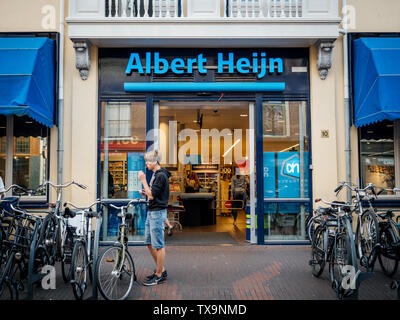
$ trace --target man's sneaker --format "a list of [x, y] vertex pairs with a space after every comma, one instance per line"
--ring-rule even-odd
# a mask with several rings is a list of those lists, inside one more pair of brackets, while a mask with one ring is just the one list
[[174, 228], [170, 227], [168, 229], [168, 236], [172, 236], [173, 234], [173, 229]]
[[[155, 269], [153, 273], [153, 274], [150, 275], [146, 277], [148, 279], [146, 280], [150, 280], [152, 279], [156, 276], [155, 273]], [[167, 277], [167, 272], [165, 269], [162, 273], [162, 276], [161, 277], [166, 279]]]
[[160, 283], [161, 283], [166, 280], [166, 278], [162, 276], [161, 277], [157, 277], [155, 274], [154, 277], [152, 279], [148, 280], [142, 284], [145, 286], [151, 286], [156, 285]]

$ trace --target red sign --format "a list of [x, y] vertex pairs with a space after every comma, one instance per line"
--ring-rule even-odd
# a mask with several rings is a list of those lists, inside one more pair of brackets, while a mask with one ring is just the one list
[[[134, 151], [141, 150], [145, 150], [146, 148], [146, 143], [141, 141], [142, 142], [122, 141], [111, 141], [113, 142], [108, 142], [108, 150], [136, 150]], [[101, 146], [101, 150], [104, 150], [105, 145], [102, 141], [100, 148]]]
[[231, 208], [232, 207], [232, 203], [230, 201], [226, 201], [225, 204], [225, 208]]

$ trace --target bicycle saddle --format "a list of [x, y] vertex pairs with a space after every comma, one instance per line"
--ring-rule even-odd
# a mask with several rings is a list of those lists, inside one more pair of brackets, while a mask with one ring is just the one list
[[70, 207], [66, 207], [64, 211], [63, 216], [65, 218], [73, 218], [75, 217], [77, 212], [78, 212], [78, 210], [74, 210], [69, 208]]
[[392, 218], [394, 215], [392, 211], [390, 210], [387, 211], [383, 213], [378, 213], [378, 216], [383, 219], [390, 218]]

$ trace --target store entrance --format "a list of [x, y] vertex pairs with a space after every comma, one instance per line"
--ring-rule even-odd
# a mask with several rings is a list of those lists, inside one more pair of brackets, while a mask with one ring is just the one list
[[[166, 235], [167, 244], [172, 245], [211, 244], [240, 244], [250, 240], [250, 228], [246, 228], [246, 211], [250, 221], [250, 200], [254, 183], [254, 174], [250, 174], [251, 157], [254, 157], [254, 136], [251, 129], [249, 102], [183, 101], [161, 101], [155, 104], [155, 115], [159, 115], [155, 122], [155, 128], [159, 127], [158, 142], [158, 147], [163, 156], [161, 165], [169, 170], [171, 174], [170, 180], [169, 221], [173, 227], [172, 235]], [[253, 182], [249, 183], [252, 176]]]

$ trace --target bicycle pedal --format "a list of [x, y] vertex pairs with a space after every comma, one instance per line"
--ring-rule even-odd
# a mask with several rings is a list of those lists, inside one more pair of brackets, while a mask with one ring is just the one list
[[309, 260], [309, 264], [310, 266], [317, 265], [319, 264], [317, 260]]
[[362, 256], [360, 260], [360, 263], [363, 267], [368, 268], [369, 266], [369, 262], [367, 257], [363, 256]]

